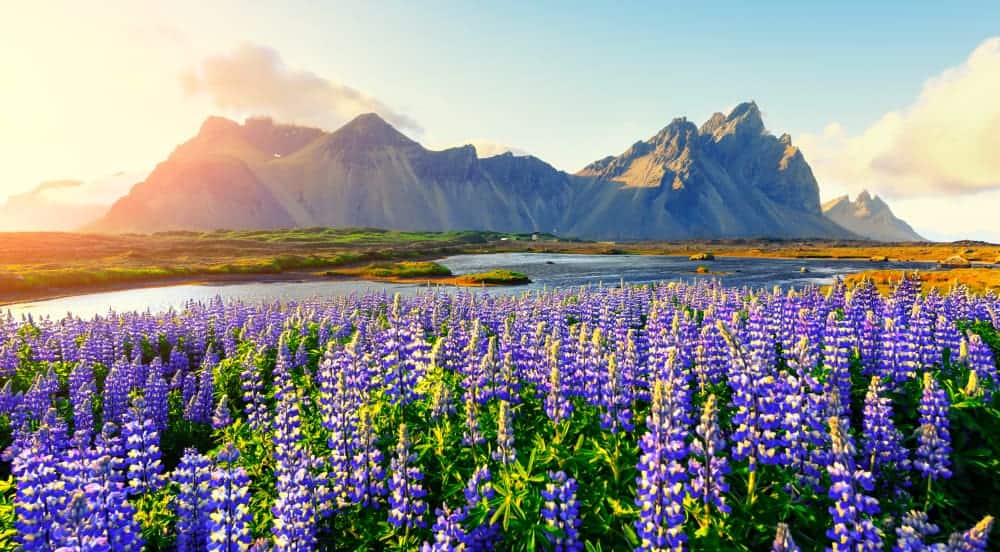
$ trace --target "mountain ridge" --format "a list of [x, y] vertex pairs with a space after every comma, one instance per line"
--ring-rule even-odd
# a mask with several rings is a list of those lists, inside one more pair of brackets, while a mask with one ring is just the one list
[[368, 226], [407, 230], [443, 230], [472, 229], [527, 232], [537, 231], [590, 239], [680, 239], [754, 237], [801, 238], [849, 238], [857, 235], [822, 216], [817, 184], [804, 158], [786, 134], [779, 138], [768, 133], [756, 103], [739, 104], [727, 115], [715, 114], [700, 127], [679, 117], [645, 141], [637, 141], [621, 155], [605, 157], [570, 175], [535, 157], [504, 154], [480, 159], [471, 145], [431, 151], [399, 131], [376, 114], [362, 114], [333, 132], [277, 123], [265, 118], [248, 119], [242, 124], [220, 117], [207, 118], [196, 135], [179, 147], [87, 230], [107, 232], [267, 228], [306, 226]]
[[887, 242], [902, 242], [925, 241], [909, 224], [895, 216], [886, 202], [877, 195], [872, 196], [867, 190], [862, 190], [852, 202], [846, 193], [823, 204], [822, 208], [824, 215], [841, 226], [869, 239]]

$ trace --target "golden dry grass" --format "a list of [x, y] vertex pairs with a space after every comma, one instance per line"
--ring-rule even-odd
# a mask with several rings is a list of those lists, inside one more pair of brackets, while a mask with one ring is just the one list
[[[944, 270], [925, 271], [919, 273], [923, 284], [924, 292], [935, 289], [944, 294], [958, 284], [963, 284], [972, 292], [979, 293], [990, 291], [1000, 292], [1000, 267], [995, 268], [987, 267], [975, 267]], [[872, 270], [851, 275], [844, 279], [848, 286], [856, 285], [866, 279], [871, 279], [882, 293], [890, 291], [903, 278], [903, 271], [893, 270]]]

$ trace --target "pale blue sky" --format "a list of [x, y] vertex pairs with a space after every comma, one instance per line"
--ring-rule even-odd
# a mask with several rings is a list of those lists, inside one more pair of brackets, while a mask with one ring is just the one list
[[[861, 133], [888, 112], [912, 105], [928, 80], [961, 63], [985, 40], [1000, 33], [1000, 2], [827, 2], [672, 2], [246, 2], [179, 2], [43, 3], [0, 21], [0, 47], [6, 62], [0, 76], [0, 146], [18, 160], [0, 170], [0, 196], [55, 178], [91, 178], [116, 171], [147, 169], [195, 131], [206, 114], [247, 115], [218, 107], [206, 95], [185, 95], [179, 77], [209, 57], [225, 55], [246, 42], [273, 49], [287, 67], [347, 85], [416, 121], [424, 130], [412, 136], [431, 147], [478, 139], [522, 148], [569, 172], [652, 134], [678, 115], [699, 122], [748, 98], [758, 101], [769, 129], [794, 135], [818, 134], [835, 121], [848, 136]], [[833, 192], [858, 188], [849, 182], [828, 186]]]
[[[862, 128], [887, 111], [910, 103], [926, 79], [963, 60], [983, 39], [1000, 32], [1000, 2], [830, 2], [826, 8], [811, 2], [743, 2], [506, 2], [493, 4], [464, 2], [264, 3], [261, 10], [219, 9], [214, 17], [186, 22], [182, 30], [192, 43], [216, 51], [244, 39], [276, 48], [288, 63], [351, 84], [416, 119], [437, 142], [450, 143], [478, 135], [536, 152], [562, 169], [575, 170], [594, 158], [618, 150], [665, 125], [673, 116], [686, 115], [698, 121], [750, 97], [759, 101], [769, 128], [793, 133], [814, 132], [835, 119], [849, 130]], [[232, 22], [220, 29], [220, 19]]]

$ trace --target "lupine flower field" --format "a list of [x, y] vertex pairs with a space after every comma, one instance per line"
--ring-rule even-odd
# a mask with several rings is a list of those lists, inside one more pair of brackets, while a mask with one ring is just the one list
[[0, 548], [11, 550], [168, 550], [191, 551], [286, 550], [846, 550], [951, 551], [985, 550], [1000, 502], [999, 298], [992, 295], [922, 293], [919, 277], [909, 277], [883, 297], [869, 282], [849, 290], [839, 282], [826, 293], [815, 287], [787, 292], [728, 288], [712, 283], [573, 289], [506, 297], [434, 290], [407, 299], [374, 293], [294, 304], [192, 303], [179, 312], [110, 314], [91, 320], [0, 317], [0, 444], [4, 451], [0, 489]]

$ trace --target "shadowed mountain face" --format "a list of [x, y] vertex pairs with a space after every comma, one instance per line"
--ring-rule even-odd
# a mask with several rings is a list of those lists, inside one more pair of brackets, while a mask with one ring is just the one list
[[507, 154], [479, 159], [472, 145], [431, 152], [373, 114], [361, 115], [335, 132], [277, 124], [265, 119], [250, 119], [243, 125], [221, 118], [208, 118], [198, 135], [184, 144], [89, 229], [103, 231], [155, 231], [179, 229], [264, 228], [303, 226], [367, 226], [409, 230], [481, 229], [503, 231], [541, 231], [576, 237], [606, 239], [669, 239], [735, 237], [848, 237], [852, 234], [821, 216], [817, 184], [803, 157], [786, 136], [776, 138], [766, 132], [755, 103], [738, 105], [728, 116], [717, 114], [699, 129], [683, 119], [676, 120], [647, 141], [637, 143], [620, 156], [598, 160], [575, 175], [566, 174], [533, 157]]
[[904, 221], [896, 217], [886, 203], [878, 196], [873, 197], [866, 191], [862, 191], [856, 198], [854, 202], [850, 201], [847, 195], [839, 197], [824, 204], [822, 208], [825, 216], [831, 220], [855, 233], [872, 240], [893, 242], [926, 241], [918, 234]]

